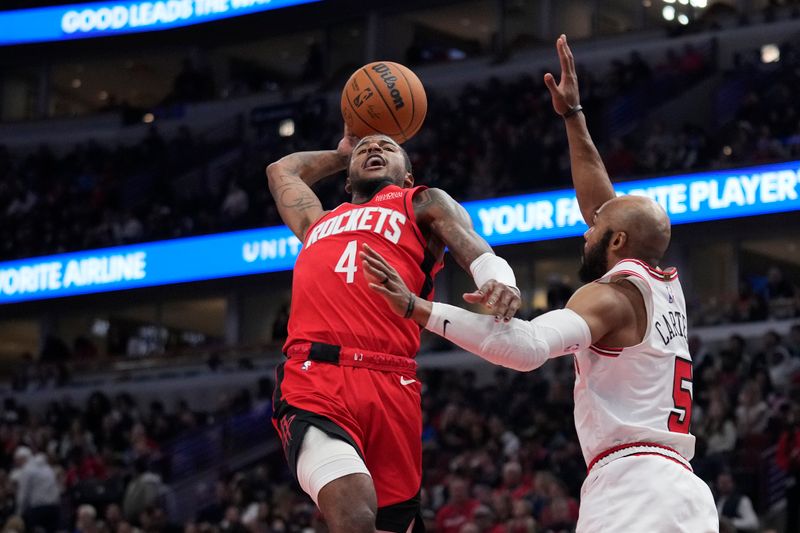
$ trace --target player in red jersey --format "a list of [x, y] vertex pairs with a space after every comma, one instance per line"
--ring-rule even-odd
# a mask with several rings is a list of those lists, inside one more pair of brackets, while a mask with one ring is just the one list
[[[381, 297], [370, 290], [361, 272], [360, 250], [366, 244], [388, 258], [414, 293], [425, 299], [432, 298], [434, 275], [441, 269], [445, 246], [459, 265], [471, 273], [479, 290], [463, 296], [469, 303], [481, 303], [491, 309], [497, 320], [512, 318], [521, 303], [512, 270], [474, 230], [467, 212], [442, 190], [415, 186], [409, 159], [403, 148], [387, 136], [375, 135], [358, 140], [346, 131], [336, 150], [293, 153], [268, 166], [269, 187], [284, 221], [304, 244], [295, 265], [288, 339], [283, 350], [288, 359], [277, 367], [273, 422], [280, 435], [288, 462], [299, 483], [320, 508], [332, 533], [391, 532], [423, 531], [421, 520], [417, 520], [421, 479], [421, 386], [415, 373], [420, 329], [414, 321], [397, 317]], [[346, 188], [353, 200], [326, 212], [310, 186], [322, 178], [347, 169]]]

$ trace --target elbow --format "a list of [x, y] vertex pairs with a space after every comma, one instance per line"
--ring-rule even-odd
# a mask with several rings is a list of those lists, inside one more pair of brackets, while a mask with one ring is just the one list
[[489, 342], [484, 344], [481, 348], [481, 353], [484, 354], [484, 358], [493, 363], [520, 372], [530, 372], [540, 367], [547, 358], [540, 353], [535, 349], [530, 349], [526, 346], [521, 346], [504, 343]]

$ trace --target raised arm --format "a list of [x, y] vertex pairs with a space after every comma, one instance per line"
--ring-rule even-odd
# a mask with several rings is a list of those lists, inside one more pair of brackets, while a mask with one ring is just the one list
[[478, 290], [464, 295], [466, 302], [483, 304], [491, 310], [497, 319], [511, 320], [521, 305], [521, 299], [513, 271], [505, 260], [495, 255], [491, 247], [474, 229], [471, 218], [464, 208], [442, 189], [432, 188], [419, 191], [414, 198], [414, 207], [415, 215], [420, 226], [426, 228], [448, 248], [456, 262], [467, 272], [472, 274]]
[[581, 212], [586, 223], [592, 227], [594, 213], [605, 202], [615, 197], [615, 193], [606, 169], [589, 133], [580, 102], [580, 96], [574, 59], [564, 34], [556, 42], [561, 68], [561, 79], [557, 85], [552, 73], [545, 74], [544, 81], [550, 92], [555, 111], [564, 118], [568, 139], [573, 182]]
[[492, 363], [520, 371], [529, 371], [539, 367], [549, 359], [584, 349], [635, 321], [635, 308], [625, 288], [615, 284], [590, 284], [577, 291], [564, 309], [549, 312], [530, 321], [514, 319], [507, 323], [499, 323], [490, 317], [445, 304], [429, 302], [410, 292], [394, 269], [376, 252], [365, 245], [361, 257], [370, 288], [382, 295], [390, 306], [398, 315], [415, 320], [418, 324]]
[[346, 132], [336, 150], [299, 152], [288, 155], [268, 165], [266, 170], [270, 191], [277, 205], [281, 218], [297, 237], [302, 241], [308, 228], [325, 213], [319, 199], [310, 186], [324, 178], [347, 168], [350, 155], [358, 139]]

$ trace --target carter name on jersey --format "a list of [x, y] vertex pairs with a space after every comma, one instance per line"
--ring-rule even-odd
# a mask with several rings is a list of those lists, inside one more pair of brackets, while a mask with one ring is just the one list
[[687, 338], [687, 320], [685, 315], [678, 311], [671, 311], [661, 315], [661, 318], [656, 321], [655, 326], [665, 345], [668, 345], [675, 337]]
[[370, 231], [382, 235], [392, 243], [397, 244], [402, 234], [402, 226], [406, 224], [407, 218], [403, 213], [384, 207], [363, 207], [353, 209], [332, 217], [315, 227], [309, 235], [305, 246], [309, 247], [319, 240], [328, 236], [357, 231]]

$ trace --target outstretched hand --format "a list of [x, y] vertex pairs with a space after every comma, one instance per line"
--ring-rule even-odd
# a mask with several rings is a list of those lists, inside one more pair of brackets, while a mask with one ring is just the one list
[[550, 92], [554, 109], [557, 114], [563, 115], [571, 110], [580, 103], [580, 96], [574, 58], [567, 42], [566, 36], [562, 34], [557, 40], [556, 45], [561, 67], [561, 78], [557, 85], [554, 75], [550, 73], [546, 73], [544, 77], [544, 82]]
[[345, 126], [343, 136], [339, 142], [336, 150], [339, 155], [345, 158], [350, 158], [353, 150], [359, 141], [359, 137], [355, 136], [350, 130], [346, 123]]
[[408, 289], [405, 283], [396, 270], [378, 253], [365, 243], [359, 255], [362, 260], [363, 270], [370, 288], [385, 298], [391, 310], [401, 317], [413, 319], [423, 326], [427, 323], [430, 313], [430, 302], [419, 297]]

